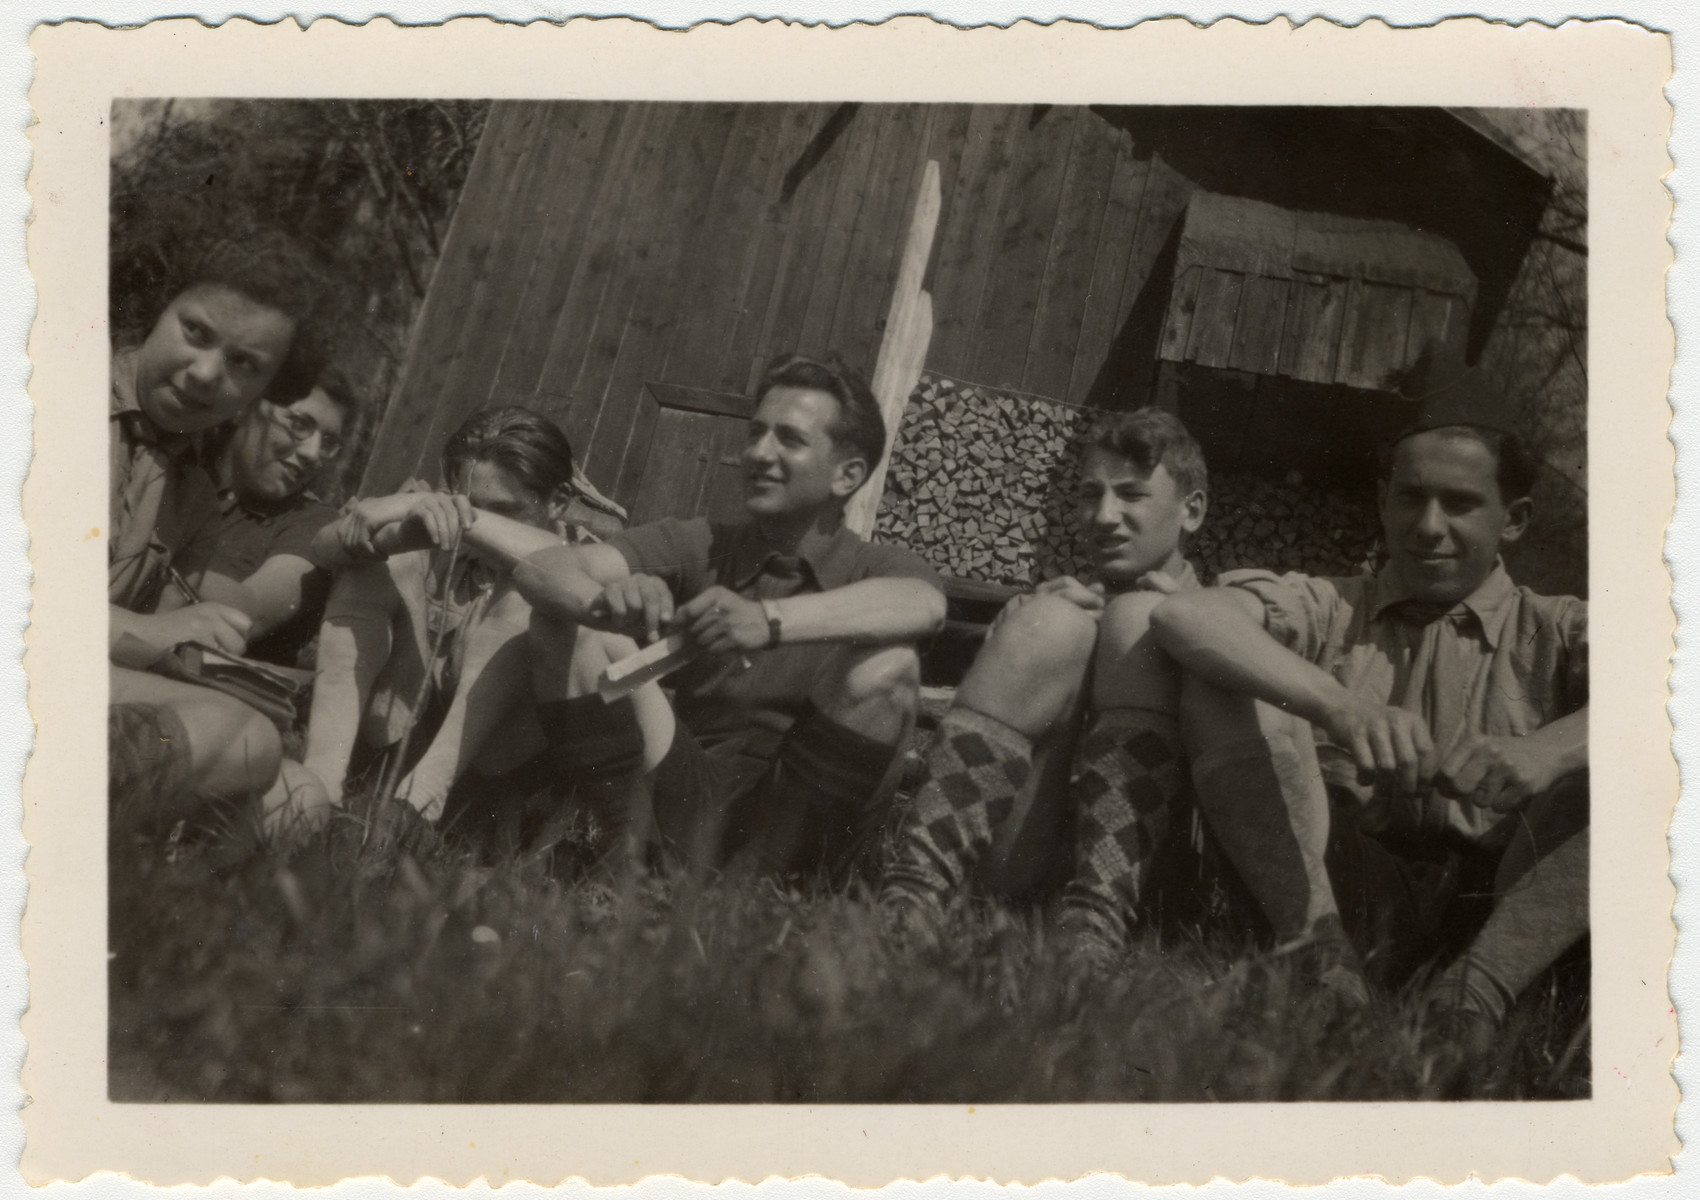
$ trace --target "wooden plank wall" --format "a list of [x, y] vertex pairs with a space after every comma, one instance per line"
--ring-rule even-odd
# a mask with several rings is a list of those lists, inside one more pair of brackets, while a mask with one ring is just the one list
[[969, 381], [1083, 404], [1191, 193], [1191, 185], [1156, 159], [1135, 159], [1129, 136], [1083, 108], [1039, 106], [605, 103], [601, 102], [500, 102], [494, 106], [417, 327], [400, 388], [378, 435], [364, 484], [368, 492], [389, 489], [411, 474], [433, 475], [437, 446], [466, 415], [489, 403], [541, 406], [564, 425], [596, 485], [631, 507], [658, 408], [640, 397], [646, 382], [746, 393], [773, 354], [834, 349], [871, 374], [917, 181], [928, 158], [940, 161], [944, 205], [928, 280], [937, 316], [928, 369]]

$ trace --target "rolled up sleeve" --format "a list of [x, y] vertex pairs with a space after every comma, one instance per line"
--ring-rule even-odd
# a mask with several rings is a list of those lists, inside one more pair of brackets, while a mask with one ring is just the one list
[[1307, 660], [1316, 661], [1327, 645], [1344, 604], [1333, 580], [1297, 573], [1277, 574], [1266, 570], [1245, 569], [1225, 572], [1217, 580], [1221, 586], [1241, 588], [1257, 597], [1263, 607], [1265, 629], [1278, 641]]

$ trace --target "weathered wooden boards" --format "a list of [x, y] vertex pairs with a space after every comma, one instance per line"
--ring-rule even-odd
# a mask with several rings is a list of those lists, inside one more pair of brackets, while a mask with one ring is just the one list
[[845, 523], [853, 531], [865, 537], [872, 532], [878, 503], [883, 491], [891, 446], [895, 442], [909, 395], [915, 387], [924, 366], [933, 330], [932, 298], [922, 287], [941, 211], [940, 170], [937, 160], [929, 160], [923, 171], [887, 317], [885, 332], [870, 383], [887, 429], [886, 453], [874, 468], [868, 480], [846, 508]]
[[1084, 400], [1184, 201], [1185, 180], [1132, 153], [1130, 135], [1090, 110], [1065, 106], [502, 101], [495, 104], [416, 330], [401, 384], [376, 436], [363, 487], [380, 491], [433, 468], [444, 435], [486, 404], [529, 404], [561, 422], [594, 484], [631, 509], [660, 417], [643, 388], [651, 382], [747, 393], [775, 354], [836, 350], [868, 373], [892, 330], [890, 305], [913, 208], [914, 183], [930, 160], [938, 163], [941, 206], [926, 280], [936, 323], [927, 365], [944, 373]]
[[1297, 212], [1249, 200], [1197, 192], [1188, 207], [1158, 355], [1166, 360], [1369, 390], [1385, 390], [1424, 353], [1462, 355], [1476, 282], [1458, 249], [1443, 238], [1394, 223]]
[[[1044, 398], [1010, 395], [926, 373], [911, 398], [895, 448], [875, 528], [878, 540], [904, 542], [947, 576], [1025, 587], [1064, 573], [1090, 578], [1090, 555], [1083, 543], [1074, 504], [1080, 454], [1097, 414]], [[1244, 566], [1327, 574], [1348, 574], [1372, 556], [1379, 526], [1370, 495], [1316, 487], [1296, 477], [1277, 482], [1250, 475], [1219, 474], [1212, 477], [1210, 512], [1189, 553], [1206, 576]]]

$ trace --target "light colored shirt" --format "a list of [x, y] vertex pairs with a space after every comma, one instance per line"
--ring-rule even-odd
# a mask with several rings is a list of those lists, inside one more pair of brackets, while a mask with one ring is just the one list
[[[1588, 705], [1587, 607], [1573, 596], [1541, 596], [1515, 584], [1498, 563], [1489, 577], [1462, 602], [1440, 610], [1413, 602], [1399, 592], [1386, 571], [1372, 577], [1327, 578], [1249, 570], [1225, 572], [1220, 583], [1249, 590], [1263, 602], [1266, 628], [1278, 641], [1327, 672], [1351, 693], [1375, 703], [1400, 707], [1424, 716], [1441, 760], [1463, 735], [1524, 736]], [[1502, 816], [1435, 791], [1420, 797], [1383, 796], [1358, 781], [1356, 764], [1348, 748], [1334, 746], [1318, 728], [1318, 754], [1327, 784], [1350, 790], [1363, 804], [1369, 829], [1392, 827], [1438, 833], [1449, 829], [1479, 842]]]
[[141, 410], [135, 388], [136, 351], [126, 349], [112, 355], [109, 436], [110, 463], [109, 602], [134, 611], [153, 611], [173, 566], [184, 577], [194, 579], [204, 571], [217, 544], [221, 514], [214, 483], [196, 461], [193, 439], [160, 431]]

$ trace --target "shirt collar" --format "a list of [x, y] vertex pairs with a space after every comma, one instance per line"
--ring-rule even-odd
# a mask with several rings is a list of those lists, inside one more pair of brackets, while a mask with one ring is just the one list
[[167, 433], [155, 425], [140, 406], [135, 378], [139, 351], [133, 347], [116, 351], [112, 356], [111, 377], [110, 418], [122, 420], [134, 439], [157, 447], [170, 457], [177, 458], [196, 450], [198, 443], [197, 436]]
[[[850, 583], [858, 548], [863, 540], [841, 523], [832, 533], [810, 529], [792, 554], [806, 566], [806, 571], [821, 590], [831, 590]], [[733, 556], [730, 585], [734, 591], [740, 591], [752, 584], [774, 556], [784, 556], [784, 552], [770, 545], [754, 521], [743, 525]]]
[[[1515, 588], [1501, 560], [1496, 560], [1494, 568], [1483, 582], [1459, 603], [1475, 617], [1490, 648], [1497, 649], [1506, 622], [1510, 614]], [[1389, 563], [1376, 576], [1373, 591], [1372, 616], [1378, 620], [1386, 609], [1409, 598], [1396, 583]]]

